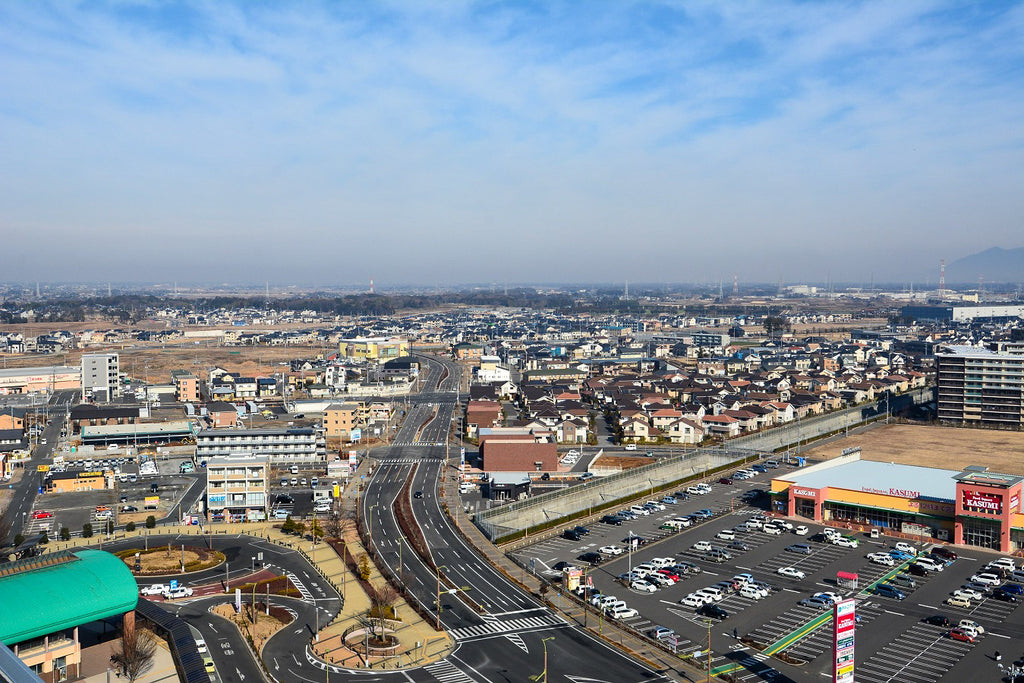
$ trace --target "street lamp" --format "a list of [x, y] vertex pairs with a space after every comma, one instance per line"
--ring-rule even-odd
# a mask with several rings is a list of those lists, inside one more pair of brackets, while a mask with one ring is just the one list
[[373, 549], [372, 533], [373, 513], [374, 509], [379, 506], [379, 503], [375, 503], [369, 507], [368, 522], [367, 534], [371, 552]]
[[546, 644], [547, 642], [555, 639], [554, 635], [549, 637], [542, 639], [541, 643], [542, 643], [544, 655], [544, 660], [543, 671], [539, 674], [528, 677], [533, 681], [543, 683], [547, 683], [548, 679], [547, 672], [547, 651]]
[[448, 566], [438, 566], [436, 569], [436, 578], [437, 582], [436, 595], [436, 627], [439, 632], [441, 629], [441, 623], [440, 619], [441, 617], [440, 586], [440, 573], [441, 569], [448, 569]]

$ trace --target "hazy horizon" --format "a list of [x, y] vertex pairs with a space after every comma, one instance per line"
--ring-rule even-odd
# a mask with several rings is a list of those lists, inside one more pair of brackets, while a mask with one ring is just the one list
[[236, 1], [219, 3], [0, 4], [0, 78], [6, 97], [0, 108], [0, 220], [8, 281], [276, 282], [313, 286], [343, 282], [398, 286], [485, 282], [725, 282], [837, 282], [937, 282], [937, 265], [995, 246], [1020, 246], [1024, 195], [1024, 4], [605, 2], [579, 4], [456, 2], [433, 7], [403, 2], [259, 4]]

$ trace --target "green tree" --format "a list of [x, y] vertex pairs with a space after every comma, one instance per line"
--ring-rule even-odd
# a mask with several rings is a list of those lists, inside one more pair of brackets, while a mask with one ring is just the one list
[[323, 528], [320, 524], [318, 520], [314, 518], [310, 525], [310, 532], [313, 538], [314, 542], [318, 541], [323, 538], [325, 533]]
[[147, 529], [151, 529], [155, 528], [156, 524], [156, 518], [152, 515], [148, 515], [145, 521], [145, 526]]
[[83, 538], [91, 538], [93, 535], [93, 527], [91, 523], [85, 523], [82, 528], [82, 534]]
[[44, 531], [41, 535], [39, 542], [41, 544], [48, 544], [49, 540], [48, 535], [46, 531]]
[[296, 523], [289, 514], [286, 518], [282, 525], [282, 531], [286, 533], [294, 533]]
[[61, 541], [69, 541], [71, 538], [71, 533], [69, 528], [65, 526], [62, 526], [59, 532], [59, 537]]
[[306, 523], [300, 521], [295, 523], [294, 528], [295, 533], [300, 536], [304, 536], [307, 529]]
[[128, 532], [132, 532], [136, 530], [136, 526], [135, 522], [131, 521], [129, 521], [125, 526], [125, 530]]
[[14, 537], [13, 541], [15, 546], [19, 546], [25, 541], [25, 537], [22, 533], [17, 533]]

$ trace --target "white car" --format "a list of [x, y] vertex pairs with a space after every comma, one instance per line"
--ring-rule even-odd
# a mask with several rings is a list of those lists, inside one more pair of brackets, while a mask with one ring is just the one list
[[180, 586], [176, 588], [164, 591], [163, 596], [167, 600], [179, 598], [189, 597], [193, 595], [193, 589], [189, 587]]
[[732, 578], [734, 581], [738, 581], [744, 584], [749, 584], [754, 582], [755, 580], [752, 574], [747, 573], [744, 573], [733, 576]]
[[913, 555], [917, 555], [917, 549], [909, 543], [903, 542], [899, 542], [894, 545], [895, 550], [907, 553]]
[[619, 546], [613, 545], [607, 545], [599, 548], [599, 552], [603, 554], [615, 556], [623, 554], [625, 552], [623, 548]]
[[662, 587], [668, 587], [673, 586], [676, 582], [675, 580], [668, 576], [659, 572], [654, 572], [644, 579]]
[[857, 548], [859, 545], [859, 540], [853, 539], [843, 536], [836, 536], [832, 541], [833, 544], [841, 547], [852, 548]]
[[994, 574], [986, 573], [978, 573], [970, 577], [970, 581], [991, 586], [997, 586], [1002, 582], [1000, 578]]
[[793, 567], [786, 567], [782, 567], [777, 570], [777, 573], [781, 575], [802, 580], [806, 578], [806, 573]]
[[705, 552], [710, 551], [713, 547], [710, 542], [706, 541], [698, 541], [697, 543], [693, 544], [692, 549], [698, 552]]
[[658, 510], [658, 511], [662, 511], [666, 510], [666, 506], [658, 501], [646, 501], [645, 505], [652, 507]]
[[748, 528], [755, 529], [760, 529], [764, 526], [760, 519], [754, 518], [750, 518], [745, 523]]
[[759, 600], [765, 598], [768, 594], [767, 590], [748, 584], [742, 587], [739, 592], [740, 596], [750, 599]]
[[951, 593], [955, 597], [978, 601], [982, 600], [985, 596], [980, 592], [970, 588], [959, 588]]
[[877, 552], [867, 554], [867, 558], [873, 563], [890, 567], [895, 566], [895, 561], [889, 554], [878, 552]]
[[774, 525], [775, 524], [768, 524], [763, 526], [762, 530], [767, 534], [772, 535], [782, 535], [782, 528]]
[[833, 603], [837, 603], [843, 599], [843, 597], [837, 593], [824, 591], [826, 592], [819, 592], [815, 593], [812, 597], [819, 597], [827, 599]]
[[632, 618], [638, 616], [638, 613], [636, 609], [628, 607], [617, 607], [606, 612], [610, 618], [619, 620]]
[[140, 592], [143, 595], [161, 595], [165, 592], [169, 590], [168, 586], [161, 584], [155, 584], [148, 586], [141, 589]]
[[696, 594], [690, 594], [679, 600], [679, 604], [685, 606], [693, 608], [698, 608], [712, 601]]
[[804, 525], [798, 525], [793, 531], [794, 534], [802, 536], [806, 536], [809, 532], [809, 528]]
[[207, 645], [204, 639], [200, 638], [195, 640], [196, 644], [197, 650], [200, 654], [207, 653], [208, 649]]
[[717, 533], [715, 537], [720, 540], [724, 540], [729, 541], [735, 540], [736, 536], [734, 531], [730, 529], [726, 529], [721, 531]]
[[963, 619], [958, 623], [958, 627], [964, 630], [970, 630], [975, 632], [978, 634], [985, 634], [985, 629], [974, 620], [967, 619]]
[[657, 591], [657, 586], [643, 579], [637, 579], [630, 584], [630, 588], [637, 591], [653, 593]]

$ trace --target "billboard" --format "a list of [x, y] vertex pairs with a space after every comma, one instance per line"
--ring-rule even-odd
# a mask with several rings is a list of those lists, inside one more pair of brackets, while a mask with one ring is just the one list
[[358, 464], [358, 458], [357, 451], [353, 450], [349, 450], [349, 464], [350, 468], [353, 473], [356, 471]]
[[833, 608], [833, 680], [837, 683], [854, 683], [854, 646], [856, 622], [855, 606], [857, 602], [853, 599], [847, 599], [836, 603]]

